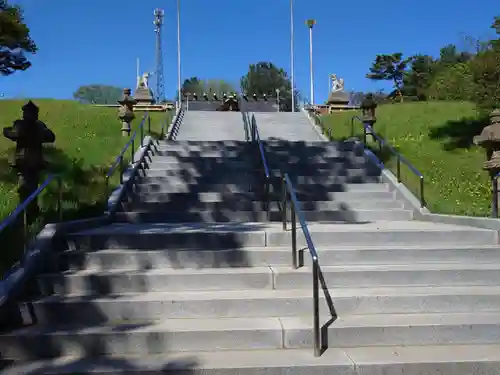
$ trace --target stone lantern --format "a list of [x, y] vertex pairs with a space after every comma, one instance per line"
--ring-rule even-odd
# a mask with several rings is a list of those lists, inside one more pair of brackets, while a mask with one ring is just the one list
[[[38, 189], [40, 174], [46, 164], [43, 158], [43, 143], [53, 143], [55, 140], [55, 135], [43, 122], [38, 119], [39, 113], [39, 109], [31, 100], [21, 108], [23, 113], [22, 119], [15, 120], [12, 126], [3, 128], [3, 135], [10, 140], [16, 143], [16, 149], [12, 166], [17, 172], [19, 183], [18, 193], [20, 202], [24, 202], [29, 197]], [[36, 198], [28, 208], [26, 213], [28, 223], [35, 222], [39, 210]]]
[[[375, 113], [376, 113], [377, 104], [372, 93], [366, 95], [361, 104], [360, 107], [362, 111], [362, 120], [364, 125], [367, 125], [373, 130], [374, 125], [377, 121]], [[375, 137], [370, 131], [366, 134], [370, 134], [375, 141]]]
[[123, 90], [123, 98], [117, 102], [121, 106], [118, 113], [118, 117], [122, 122], [122, 129], [121, 127], [122, 136], [129, 136], [131, 131], [131, 122], [135, 117], [133, 107], [137, 102], [131, 95], [131, 89], [127, 88]]
[[486, 160], [483, 164], [483, 169], [489, 172], [493, 185], [493, 191], [496, 196], [493, 196], [493, 216], [496, 217], [498, 213], [498, 181], [494, 178], [500, 171], [500, 110], [496, 109], [490, 113], [490, 124], [483, 129], [480, 135], [474, 137], [474, 143], [486, 149]]

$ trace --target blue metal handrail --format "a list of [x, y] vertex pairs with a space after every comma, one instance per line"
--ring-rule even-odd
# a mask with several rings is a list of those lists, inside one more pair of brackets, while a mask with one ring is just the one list
[[123, 177], [124, 167], [123, 163], [124, 155], [128, 148], [130, 147], [131, 153], [131, 163], [134, 164], [135, 143], [135, 139], [137, 135], [138, 131], [140, 131], [141, 137], [141, 148], [143, 146], [144, 132], [144, 125], [147, 118], [148, 122], [148, 131], [151, 132], [151, 120], [148, 112], [146, 112], [143, 117], [139, 126], [138, 129], [135, 130], [130, 139], [125, 145], [106, 174], [106, 180], [109, 184], [109, 180], [112, 176], [118, 167], [120, 167], [120, 184], [124, 183], [123, 182]]
[[251, 120], [254, 137], [259, 147], [259, 152], [264, 172], [266, 178], [270, 178], [270, 175], [264, 148], [262, 143], [261, 140], [259, 131], [256, 122], [255, 116], [256, 115], [252, 114], [252, 120]]
[[292, 226], [292, 264], [294, 269], [299, 268], [297, 242], [297, 230], [296, 219], [298, 218], [312, 261], [313, 275], [313, 339], [314, 355], [318, 357], [321, 355], [321, 333], [320, 329], [319, 296], [320, 273], [319, 258], [310, 234], [299, 200], [298, 200], [292, 183], [287, 173], [285, 173], [282, 180], [282, 216], [283, 230], [287, 230], [287, 205], [288, 197], [290, 197], [291, 224]]
[[270, 219], [270, 187], [271, 183], [270, 178], [270, 174], [266, 156], [263, 144], [261, 140], [254, 113], [252, 114], [251, 125], [252, 141], [256, 142], [258, 147], [259, 152], [259, 156], [262, 167], [263, 173], [263, 177], [265, 208], [266, 214], [269, 221]]
[[397, 159], [396, 174], [397, 180], [399, 183], [402, 181], [401, 176], [401, 164], [405, 165], [409, 168], [411, 172], [419, 178], [420, 186], [420, 194], [419, 198], [420, 202], [422, 208], [426, 206], [424, 194], [424, 175], [414, 166], [402, 155], [387, 141], [382, 137], [375, 133], [373, 129], [370, 125], [366, 123], [358, 116], [353, 116], [351, 120], [351, 136], [354, 136], [354, 121], [357, 120], [363, 125], [363, 144], [366, 145], [367, 143], [367, 137], [368, 131], [378, 142], [380, 151], [384, 147], [392, 153]]
[[[62, 221], [62, 181], [60, 176], [55, 174], [50, 174], [45, 180], [36, 190], [10, 213], [5, 219], [0, 222], [0, 232], [4, 231], [9, 226], [16, 222], [19, 216], [23, 215], [22, 233], [24, 250], [26, 252], [29, 240], [28, 236], [29, 224], [27, 214], [27, 210], [30, 204], [37, 199], [40, 194], [55, 180], [57, 181], [58, 189], [58, 198], [57, 207], [58, 219]], [[24, 257], [22, 257], [21, 263], [24, 259]]]

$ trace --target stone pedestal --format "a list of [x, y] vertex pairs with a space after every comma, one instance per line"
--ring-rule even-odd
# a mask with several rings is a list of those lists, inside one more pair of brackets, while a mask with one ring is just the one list
[[150, 105], [154, 103], [155, 101], [152, 91], [149, 88], [145, 87], [139, 87], [135, 89], [134, 98], [139, 106], [142, 105]]
[[329, 108], [329, 113], [333, 112], [351, 109], [349, 105], [350, 101], [350, 95], [347, 93], [343, 91], [338, 91], [334, 92], [330, 92], [329, 96], [328, 97], [327, 104]]

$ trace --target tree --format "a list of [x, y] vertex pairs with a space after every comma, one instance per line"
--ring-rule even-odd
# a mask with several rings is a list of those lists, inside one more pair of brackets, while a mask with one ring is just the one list
[[426, 55], [416, 55], [409, 58], [408, 62], [410, 66], [409, 70], [405, 72], [403, 79], [403, 84], [402, 91], [405, 96], [410, 96], [418, 98], [418, 100], [425, 100], [427, 95], [427, 91], [432, 81], [436, 68], [436, 63], [432, 56]]
[[403, 59], [403, 54], [399, 52], [388, 55], [388, 54], [378, 54], [370, 69], [370, 73], [365, 76], [372, 80], [388, 80], [393, 82], [395, 89], [400, 96], [401, 92], [401, 89], [405, 72], [409, 61], [408, 59]]
[[[241, 91], [249, 95], [257, 94], [259, 96], [263, 96], [264, 93], [269, 97], [276, 97], [276, 90], [279, 89], [280, 94], [280, 106], [283, 111], [291, 111], [292, 107], [292, 91], [291, 82], [285, 69], [279, 68], [270, 62], [262, 62], [264, 61], [254, 64], [250, 64], [247, 74], [241, 78], [240, 83]], [[296, 100], [295, 102], [297, 106], [299, 94], [295, 89], [294, 93]]]
[[93, 85], [88, 85], [79, 87], [77, 91], [73, 94], [73, 98], [83, 103], [92, 104], [114, 104], [121, 98], [123, 90], [121, 88], [112, 86], [96, 84], [91, 84]]
[[25, 56], [24, 53], [36, 53], [37, 49], [36, 45], [30, 36], [29, 29], [24, 22], [22, 12], [20, 6], [9, 5], [6, 0], [0, 0], [0, 73], [3, 75], [9, 75], [19, 70], [26, 70], [32, 65]]

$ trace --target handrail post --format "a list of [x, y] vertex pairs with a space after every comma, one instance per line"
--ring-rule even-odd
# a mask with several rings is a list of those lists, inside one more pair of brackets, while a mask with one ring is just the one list
[[270, 215], [270, 201], [269, 194], [270, 190], [269, 177], [267, 176], [265, 176], [265, 181], [264, 185], [265, 193], [265, 197], [266, 213], [267, 219], [269, 222], [271, 218]]
[[[25, 254], [27, 250], [28, 234], [28, 222], [27, 211], [28, 207], [26, 207], [23, 211], [23, 218], [22, 229], [23, 247], [23, 251]], [[23, 263], [24, 261], [24, 257], [22, 257]]]
[[62, 179], [59, 175], [57, 179], [58, 191], [58, 206], [57, 204], [58, 212], [58, 219], [60, 223], [62, 220], [62, 212], [63, 212], [62, 208], [63, 192], [62, 183]]
[[148, 133], [151, 134], [151, 119], [149, 115], [150, 114], [147, 114], [148, 126]]
[[398, 153], [397, 158], [397, 180], [399, 184], [401, 181], [401, 159]]
[[144, 130], [144, 127], [142, 126], [140, 126], [140, 137], [141, 139], [140, 138], [141, 149], [143, 146]]
[[313, 316], [313, 328], [314, 356], [317, 357], [321, 356], [322, 347], [321, 346], [320, 318], [319, 305], [319, 267], [318, 260], [313, 258], [312, 262], [313, 264]]
[[124, 170], [123, 161], [123, 156], [124, 155], [120, 156], [119, 161], [120, 177], [120, 184], [123, 184], [123, 171], [124, 173], [123, 168]]
[[296, 219], [296, 215], [295, 206], [292, 204], [290, 208], [291, 210], [291, 214], [292, 236], [292, 254], [293, 268], [296, 269], [298, 268], [297, 244], [297, 236]]
[[134, 160], [135, 146], [135, 138], [133, 138], [131, 142], [131, 163], [134, 164]]
[[420, 177], [420, 198], [421, 208], [423, 208], [425, 207], [425, 203], [424, 186], [424, 177], [422, 174]]
[[492, 180], [492, 217], [494, 218], [498, 218], [498, 177], [493, 175]]
[[282, 180], [282, 218], [283, 230], [287, 230], [287, 190], [285, 177], [283, 177]]
[[365, 125], [363, 122], [363, 142], [366, 146], [367, 140], [367, 130]]

